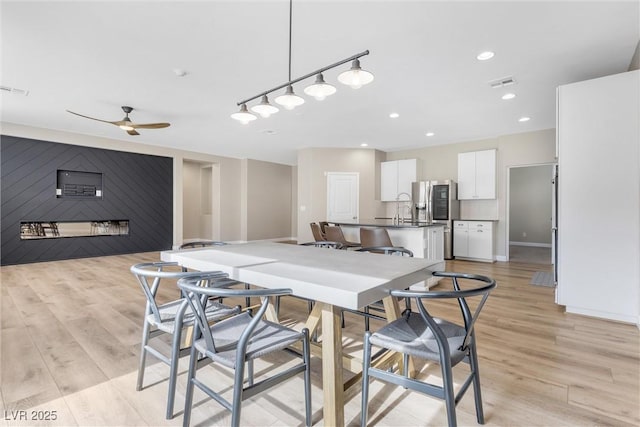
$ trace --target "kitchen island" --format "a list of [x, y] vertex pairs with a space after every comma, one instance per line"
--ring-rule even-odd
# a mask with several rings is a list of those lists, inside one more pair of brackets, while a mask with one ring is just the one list
[[403, 222], [397, 223], [389, 219], [365, 219], [354, 222], [332, 222], [341, 227], [347, 240], [358, 242], [360, 241], [360, 228], [383, 227], [387, 229], [391, 240], [394, 246], [400, 246], [413, 251], [414, 257], [427, 259], [431, 262], [436, 263], [433, 270], [445, 270], [444, 251], [444, 224], [429, 224], [422, 222]]

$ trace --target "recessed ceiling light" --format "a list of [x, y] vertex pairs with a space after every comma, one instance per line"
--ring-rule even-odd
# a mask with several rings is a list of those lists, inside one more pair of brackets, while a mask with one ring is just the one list
[[495, 54], [493, 54], [495, 53], [490, 51], [486, 51], [477, 55], [477, 59], [481, 61], [484, 61], [493, 58]]
[[425, 135], [428, 137], [434, 136], [435, 135], [434, 132], [427, 132]]
[[519, 118], [518, 121], [521, 122], [526, 122], [530, 120], [530, 117], [527, 117], [526, 116]]
[[504, 100], [508, 100], [512, 99], [516, 97], [516, 94], [512, 93], [507, 93], [500, 97]]
[[362, 147], [366, 147], [369, 145], [366, 143], [361, 143], [360, 146]]
[[391, 118], [398, 118], [399, 116], [399, 114], [394, 112], [395, 113], [390, 113], [389, 116]]
[[173, 69], [174, 74], [179, 77], [183, 77], [188, 73], [185, 70], [177, 68]]

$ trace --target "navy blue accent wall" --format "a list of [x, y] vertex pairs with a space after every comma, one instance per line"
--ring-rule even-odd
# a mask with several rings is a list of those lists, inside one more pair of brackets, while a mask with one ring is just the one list
[[[49, 142], [2, 135], [0, 139], [1, 174], [1, 265], [163, 250], [171, 249], [173, 233], [173, 158], [130, 153]], [[109, 220], [129, 220], [129, 236], [95, 236], [49, 239], [20, 240], [20, 221], [104, 221]], [[56, 198], [57, 170], [64, 170], [101, 173], [103, 179], [102, 198]]]

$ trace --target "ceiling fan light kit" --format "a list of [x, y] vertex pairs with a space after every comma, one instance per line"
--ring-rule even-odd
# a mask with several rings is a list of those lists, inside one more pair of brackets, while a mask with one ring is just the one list
[[322, 73], [351, 61], [352, 67], [339, 75], [338, 81], [355, 89], [372, 82], [374, 78], [373, 74], [361, 69], [359, 58], [369, 54], [368, 49], [362, 52], [294, 79], [291, 78], [292, 0], [289, 1], [289, 77], [288, 81], [278, 86], [236, 103], [241, 108], [238, 112], [231, 114], [231, 118], [239, 121], [243, 124], [247, 124], [258, 117], [247, 109], [247, 103], [261, 97], [261, 103], [251, 107], [252, 111], [265, 118], [279, 111], [277, 107], [269, 103], [267, 95], [281, 89], [286, 88], [285, 93], [275, 98], [275, 102], [287, 110], [292, 110], [305, 102], [304, 98], [296, 95], [292, 85], [315, 75], [316, 81], [304, 89], [304, 93], [320, 101], [335, 93], [336, 89], [333, 85], [326, 83]]

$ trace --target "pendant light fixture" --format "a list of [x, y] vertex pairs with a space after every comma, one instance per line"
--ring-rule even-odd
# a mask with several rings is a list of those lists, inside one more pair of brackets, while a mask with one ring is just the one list
[[354, 89], [359, 89], [364, 85], [369, 83], [374, 80], [373, 74], [367, 71], [361, 69], [360, 62], [358, 59], [354, 59], [352, 63], [351, 69], [342, 73], [338, 76], [338, 80], [342, 83], [349, 86]]
[[316, 77], [315, 82], [304, 89], [304, 93], [320, 101], [335, 93], [336, 89], [333, 85], [326, 83], [322, 73], [346, 63], [352, 62], [351, 69], [340, 74], [338, 80], [342, 83], [356, 89], [373, 81], [374, 77], [372, 73], [361, 69], [359, 58], [369, 54], [367, 50], [317, 70], [295, 79], [291, 79], [292, 16], [292, 0], [289, 0], [289, 46], [288, 81], [278, 86], [237, 103], [240, 108], [240, 112], [232, 113], [230, 117], [245, 124], [257, 119], [256, 115], [248, 111], [246, 104], [260, 97], [261, 102], [250, 109], [265, 119], [280, 110], [269, 102], [267, 95], [278, 90], [285, 88], [285, 93], [275, 98], [275, 102], [287, 110], [291, 110], [300, 105], [304, 104], [305, 100], [294, 92], [293, 85], [312, 76]]
[[269, 102], [267, 95], [263, 95], [260, 104], [254, 105], [256, 106], [251, 107], [251, 111], [258, 113], [261, 117], [266, 118], [270, 117], [273, 114], [278, 113], [279, 109], [271, 104]]
[[321, 101], [328, 97], [336, 92], [336, 88], [332, 85], [325, 82], [322, 73], [317, 74], [315, 83], [309, 86], [304, 89], [305, 94], [314, 97], [316, 100]]
[[245, 103], [243, 103], [240, 108], [239, 112], [234, 113], [231, 115], [231, 119], [232, 118], [239, 121], [243, 124], [248, 124], [249, 122], [257, 119], [257, 117], [253, 114], [248, 111]]

